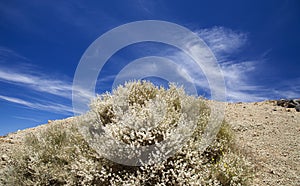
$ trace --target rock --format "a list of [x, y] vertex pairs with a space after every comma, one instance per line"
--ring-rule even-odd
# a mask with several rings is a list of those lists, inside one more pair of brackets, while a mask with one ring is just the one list
[[295, 108], [297, 112], [300, 112], [300, 104], [295, 107]]
[[259, 136], [259, 134], [255, 132], [254, 132], [252, 136], [255, 137]]
[[[281, 106], [287, 108], [295, 108], [297, 112], [300, 112], [300, 99], [282, 99], [278, 100], [276, 104], [277, 106]], [[291, 110], [286, 110], [289, 111]]]
[[275, 174], [275, 171], [274, 170], [270, 170], [269, 173], [271, 174]]
[[296, 103], [300, 104], [300, 98], [298, 99], [297, 99], [292, 100]]
[[277, 101], [277, 106], [283, 106], [284, 108], [284, 105], [286, 101], [287, 100], [281, 99]]
[[1, 160], [4, 161], [8, 161], [8, 157], [9, 158], [6, 154], [4, 154], [1, 156]]

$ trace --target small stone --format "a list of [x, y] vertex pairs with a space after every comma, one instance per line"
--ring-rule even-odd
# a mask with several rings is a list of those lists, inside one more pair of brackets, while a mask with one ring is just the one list
[[9, 157], [5, 154], [4, 153], [1, 157], [2, 162], [3, 161], [7, 161]]
[[255, 133], [251, 136], [256, 137], [260, 135], [255, 132]]
[[274, 170], [270, 170], [269, 172], [270, 174], [274, 174], [275, 176], [275, 171]]

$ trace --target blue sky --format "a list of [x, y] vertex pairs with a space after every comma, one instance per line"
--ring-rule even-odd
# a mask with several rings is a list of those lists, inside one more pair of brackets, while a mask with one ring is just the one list
[[[0, 2], [0, 118], [0, 135], [45, 123], [49, 120], [58, 119], [72, 116], [72, 84], [74, 73], [82, 55], [93, 41], [106, 32], [120, 25], [134, 21], [147, 20], [160, 20], [172, 22], [186, 27], [200, 36], [213, 51], [223, 73], [226, 85], [228, 101], [259, 101], [268, 99], [291, 98], [300, 97], [300, 57], [299, 53], [300, 43], [300, 2], [284, 0], [246, 1], [172, 1], [120, 0], [88, 1], [69, 0], [61, 1], [23, 1], [13, 0]], [[98, 93], [111, 90], [111, 85], [118, 72], [132, 60], [154, 54], [174, 60], [186, 67], [187, 71], [196, 83], [201, 94], [209, 96], [209, 88], [201, 73], [188, 66], [188, 59], [180, 52], [171, 47], [155, 43], [143, 43], [129, 46], [115, 53], [105, 65], [99, 76], [96, 89]]]

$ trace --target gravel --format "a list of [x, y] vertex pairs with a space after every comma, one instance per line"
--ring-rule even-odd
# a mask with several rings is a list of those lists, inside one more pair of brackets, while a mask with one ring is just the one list
[[227, 103], [225, 118], [232, 126], [236, 134], [236, 140], [243, 152], [256, 166], [256, 174], [253, 185], [300, 185], [300, 113], [293, 109], [276, 106], [274, 101], [264, 101], [266, 102], [252, 103], [247, 103], [233, 104]]

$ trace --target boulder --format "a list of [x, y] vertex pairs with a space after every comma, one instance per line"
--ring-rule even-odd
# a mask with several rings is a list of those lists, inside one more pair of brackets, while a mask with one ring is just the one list
[[281, 99], [276, 101], [277, 106], [281, 106], [287, 108], [295, 108], [297, 112], [300, 112], [300, 99]]

